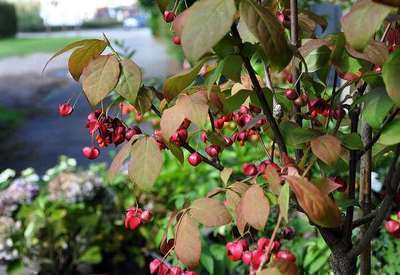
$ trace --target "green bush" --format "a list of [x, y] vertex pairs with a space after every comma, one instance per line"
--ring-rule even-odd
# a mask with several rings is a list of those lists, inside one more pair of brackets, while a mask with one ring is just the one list
[[10, 37], [15, 36], [15, 35], [17, 31], [17, 19], [15, 6], [11, 4], [5, 3], [0, 3], [0, 38]]
[[25, 3], [20, 3], [16, 4], [16, 8], [18, 23], [18, 30], [20, 31], [29, 32], [38, 31], [42, 31], [46, 30], [44, 25], [43, 20], [40, 16], [40, 8], [39, 4], [23, 2]]

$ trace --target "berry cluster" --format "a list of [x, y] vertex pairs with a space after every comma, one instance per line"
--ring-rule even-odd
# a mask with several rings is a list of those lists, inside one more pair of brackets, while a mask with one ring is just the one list
[[323, 99], [321, 98], [312, 99], [310, 100], [306, 94], [299, 95], [295, 89], [286, 89], [285, 94], [288, 99], [294, 102], [295, 106], [300, 108], [308, 105], [309, 111], [309, 118], [314, 119], [319, 115], [326, 117], [331, 117], [337, 120], [341, 120], [346, 114], [346, 113], [343, 107], [339, 105], [334, 108]]
[[263, 161], [257, 165], [253, 163], [246, 163], [242, 165], [242, 171], [244, 174], [245, 175], [251, 177], [251, 176], [255, 176], [259, 174], [263, 174], [267, 168], [269, 166], [270, 166], [276, 170], [279, 174], [281, 172], [281, 168], [275, 163], [269, 160], [265, 160]]
[[[98, 147], [93, 145], [84, 147], [82, 150], [83, 155], [87, 158], [91, 160], [96, 159], [100, 154], [99, 148], [104, 148], [113, 143], [116, 147], [117, 146], [122, 143], [126, 140], [128, 141], [134, 136], [142, 133], [141, 129], [137, 125], [130, 128], [125, 125], [123, 121], [118, 118], [113, 118], [109, 116], [103, 114], [102, 109], [98, 109], [88, 114], [87, 120], [85, 125], [89, 132], [90, 136], [95, 137]], [[60, 116], [65, 117], [71, 115], [74, 109], [72, 105], [69, 102], [60, 104], [58, 110]]]
[[151, 211], [149, 210], [143, 210], [140, 208], [129, 208], [126, 213], [124, 221], [125, 227], [126, 228], [130, 230], [135, 230], [139, 225], [143, 223], [147, 223], [151, 221], [153, 216]]
[[384, 226], [387, 232], [392, 236], [396, 238], [400, 239], [400, 221], [399, 223], [400, 217], [400, 211], [398, 211], [397, 214], [396, 214], [398, 220], [391, 219], [391, 218], [385, 222]]
[[154, 259], [154, 260], [150, 262], [149, 268], [150, 270], [150, 274], [154, 274], [157, 272], [158, 275], [197, 275], [197, 272], [193, 271], [185, 271], [181, 268], [177, 266], [170, 266], [164, 263], [160, 260], [158, 259]]
[[[226, 249], [228, 257], [231, 261], [242, 261], [246, 265], [250, 266], [252, 270], [257, 270], [260, 266], [262, 264], [268, 263], [270, 259], [270, 255], [268, 250], [271, 242], [268, 238], [263, 237], [258, 240], [256, 245], [254, 249], [250, 250], [249, 247], [248, 242], [244, 239], [232, 242], [228, 242], [226, 245]], [[280, 260], [292, 262], [296, 261], [295, 255], [291, 252], [287, 250], [280, 250], [281, 246], [280, 241], [273, 241], [271, 245], [271, 250], [270, 252], [274, 254], [274, 258]], [[293, 238], [294, 234], [294, 230], [291, 228], [287, 228], [286, 233], [282, 233], [288, 237]]]

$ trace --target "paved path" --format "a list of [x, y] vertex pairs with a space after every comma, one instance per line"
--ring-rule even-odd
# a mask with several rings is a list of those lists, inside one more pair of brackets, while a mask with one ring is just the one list
[[[55, 165], [60, 154], [64, 154], [78, 159], [78, 165], [85, 165], [89, 163], [81, 154], [81, 148], [91, 143], [90, 139], [84, 126], [87, 114], [90, 110], [83, 97], [72, 116], [68, 118], [62, 118], [58, 116], [57, 111], [58, 103], [66, 101], [71, 95], [80, 93], [80, 86], [67, 77], [66, 64], [66, 57], [59, 58], [51, 65], [45, 75], [41, 77], [39, 73], [50, 55], [46, 54], [37, 54], [21, 58], [13, 58], [0, 60], [0, 106], [5, 106], [11, 109], [24, 112], [26, 116], [24, 124], [5, 140], [0, 141], [0, 171], [5, 168], [13, 168], [19, 170], [29, 167], [34, 167], [40, 173]], [[133, 59], [144, 68], [144, 74], [146, 78], [165, 78], [170, 70], [171, 63], [164, 46], [153, 39], [148, 29], [141, 29], [132, 31], [117, 30], [105, 31], [111, 39], [124, 39], [128, 45], [137, 51]], [[75, 35], [89, 37], [101, 37], [102, 31], [88, 31], [90, 32], [77, 33], [71, 32], [50, 34], [50, 36], [59, 35]], [[103, 151], [98, 161], [109, 161], [108, 151]]]

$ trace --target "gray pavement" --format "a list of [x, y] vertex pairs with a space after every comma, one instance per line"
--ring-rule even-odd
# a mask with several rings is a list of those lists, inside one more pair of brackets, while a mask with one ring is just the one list
[[[24, 123], [3, 140], [0, 140], [0, 171], [6, 168], [11, 168], [19, 170], [29, 167], [33, 167], [40, 173], [55, 165], [59, 155], [64, 154], [77, 159], [79, 165], [86, 165], [90, 162], [82, 157], [81, 148], [90, 144], [90, 138], [84, 125], [90, 108], [82, 96], [72, 116], [67, 118], [60, 118], [57, 112], [58, 104], [81, 92], [80, 85], [70, 79], [66, 70], [67, 55], [57, 59], [49, 66], [44, 75], [39, 74], [51, 54], [42, 53], [29, 56], [0, 59], [0, 105], [12, 110], [16, 110], [24, 113], [25, 117]], [[20, 34], [25, 37], [44, 36], [65, 36], [100, 37], [104, 31], [110, 39], [124, 39], [127, 45], [137, 51], [133, 58], [143, 68], [145, 78], [155, 78], [164, 79], [170, 72], [171, 64], [173, 64], [167, 54], [164, 46], [153, 38], [148, 29], [139, 29], [137, 30], [103, 30], [76, 32], [66, 32], [46, 34]], [[97, 161], [109, 161], [108, 150], [102, 152], [101, 156]]]

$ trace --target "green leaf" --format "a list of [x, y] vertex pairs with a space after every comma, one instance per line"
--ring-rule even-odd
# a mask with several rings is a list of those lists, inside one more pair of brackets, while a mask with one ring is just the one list
[[285, 68], [292, 58], [292, 53], [285, 35], [284, 30], [274, 14], [269, 10], [257, 4], [254, 0], [243, 0], [240, 4], [240, 12], [241, 18], [246, 24], [248, 28], [259, 41], [268, 59], [272, 68], [280, 71]]
[[351, 10], [348, 14], [343, 17], [341, 21], [344, 32], [346, 39], [350, 46], [359, 51], [363, 51], [371, 39], [379, 29], [383, 21], [390, 12], [393, 11], [393, 8], [373, 2], [372, 0], [360, 0], [355, 4], [353, 5]]
[[23, 262], [21, 259], [17, 259], [10, 262], [7, 262], [7, 274], [10, 275], [19, 275], [23, 273], [25, 267]]
[[168, 148], [177, 160], [182, 164], [183, 164], [184, 160], [184, 155], [182, 149], [174, 144], [175, 143], [168, 143], [167, 146]]
[[383, 78], [386, 88], [388, 94], [393, 101], [397, 106], [400, 106], [400, 76], [399, 78], [400, 72], [400, 49], [398, 49], [393, 53], [391, 54], [385, 63], [382, 70], [382, 74]]
[[169, 4], [170, 0], [156, 0], [156, 2], [159, 8], [162, 13], [166, 10]]
[[212, 257], [210, 255], [202, 253], [200, 260], [201, 265], [206, 269], [209, 274], [214, 274], [214, 261]]
[[240, 82], [242, 67], [243, 60], [242, 59], [239, 55], [230, 55], [226, 56], [223, 62], [224, 65], [222, 73], [223, 75], [236, 82]]
[[229, 113], [234, 111], [238, 109], [246, 100], [253, 92], [249, 90], [241, 90], [231, 96], [226, 98], [224, 102], [224, 113]]
[[120, 61], [121, 67], [121, 74], [117, 86], [115, 87], [115, 91], [131, 103], [134, 104], [136, 100], [142, 81], [142, 73], [140, 69], [132, 60], [128, 59], [124, 59]]
[[331, 54], [331, 50], [326, 46], [322, 46], [315, 49], [312, 51], [306, 56], [304, 58], [306, 62], [307, 66], [309, 72], [314, 72], [320, 69], [328, 64], [330, 57]]
[[167, 79], [164, 83], [163, 91], [164, 93], [165, 98], [169, 101], [176, 97], [181, 92], [193, 82], [196, 78], [201, 68], [206, 60], [202, 60], [192, 68], [190, 70], [182, 72], [178, 74]]
[[338, 133], [338, 135], [341, 141], [343, 146], [350, 150], [360, 150], [364, 148], [363, 143], [360, 135], [357, 133], [342, 134]]
[[214, 46], [228, 33], [233, 22], [236, 11], [235, 0], [202, 0], [200, 1], [196, 1], [188, 10], [189, 13], [185, 21], [182, 34], [182, 44], [184, 52], [187, 58], [192, 61], [197, 60], [210, 50]]
[[129, 175], [135, 184], [137, 184], [139, 188], [144, 189], [150, 189], [158, 177], [161, 171], [163, 161], [161, 152], [155, 139], [151, 137], [144, 137], [134, 143], [131, 150], [131, 159], [129, 163], [128, 171]]
[[90, 62], [88, 66], [84, 69], [83, 73], [83, 77], [82, 84], [84, 92], [89, 101], [92, 106], [94, 106], [101, 102], [114, 88], [117, 84], [120, 72], [119, 63], [117, 59], [112, 55], [105, 55], [97, 57]]
[[107, 46], [106, 41], [94, 39], [96, 40], [86, 42], [82, 47], [75, 50], [71, 55], [68, 62], [69, 71], [73, 78], [78, 82], [85, 67], [88, 65], [91, 60], [99, 56], [104, 50]]
[[281, 189], [279, 195], [278, 201], [280, 214], [287, 223], [288, 221], [288, 215], [289, 205], [290, 193], [289, 184], [284, 184]]
[[378, 141], [378, 143], [380, 143], [386, 145], [393, 145], [399, 143], [400, 143], [400, 119], [396, 119], [388, 124], [383, 131]]
[[364, 104], [362, 115], [366, 122], [373, 128], [380, 128], [385, 118], [392, 108], [394, 104], [383, 88], [376, 88], [365, 95]]
[[96, 264], [101, 262], [102, 260], [101, 250], [99, 246], [93, 246], [91, 247], [90, 247], [86, 250], [83, 253], [80, 257], [79, 260], [82, 262], [92, 264]]
[[317, 137], [321, 136], [321, 133], [317, 131], [310, 128], [302, 128], [298, 127], [295, 123], [287, 121], [285, 121], [280, 124], [280, 127], [281, 131], [286, 143], [291, 146], [298, 146], [302, 144], [310, 141], [316, 138]]
[[83, 40], [77, 41], [69, 44], [57, 52], [48, 60], [43, 69], [42, 72], [46, 69], [47, 65], [55, 58], [60, 55], [75, 48], [79, 47], [83, 47], [86, 45], [93, 44], [91, 43], [97, 42], [102, 40], [94, 39], [85, 39]]
[[153, 88], [144, 86], [142, 86], [139, 90], [135, 104], [135, 106], [140, 113], [143, 114], [151, 110], [152, 102], [156, 92], [155, 92]]

